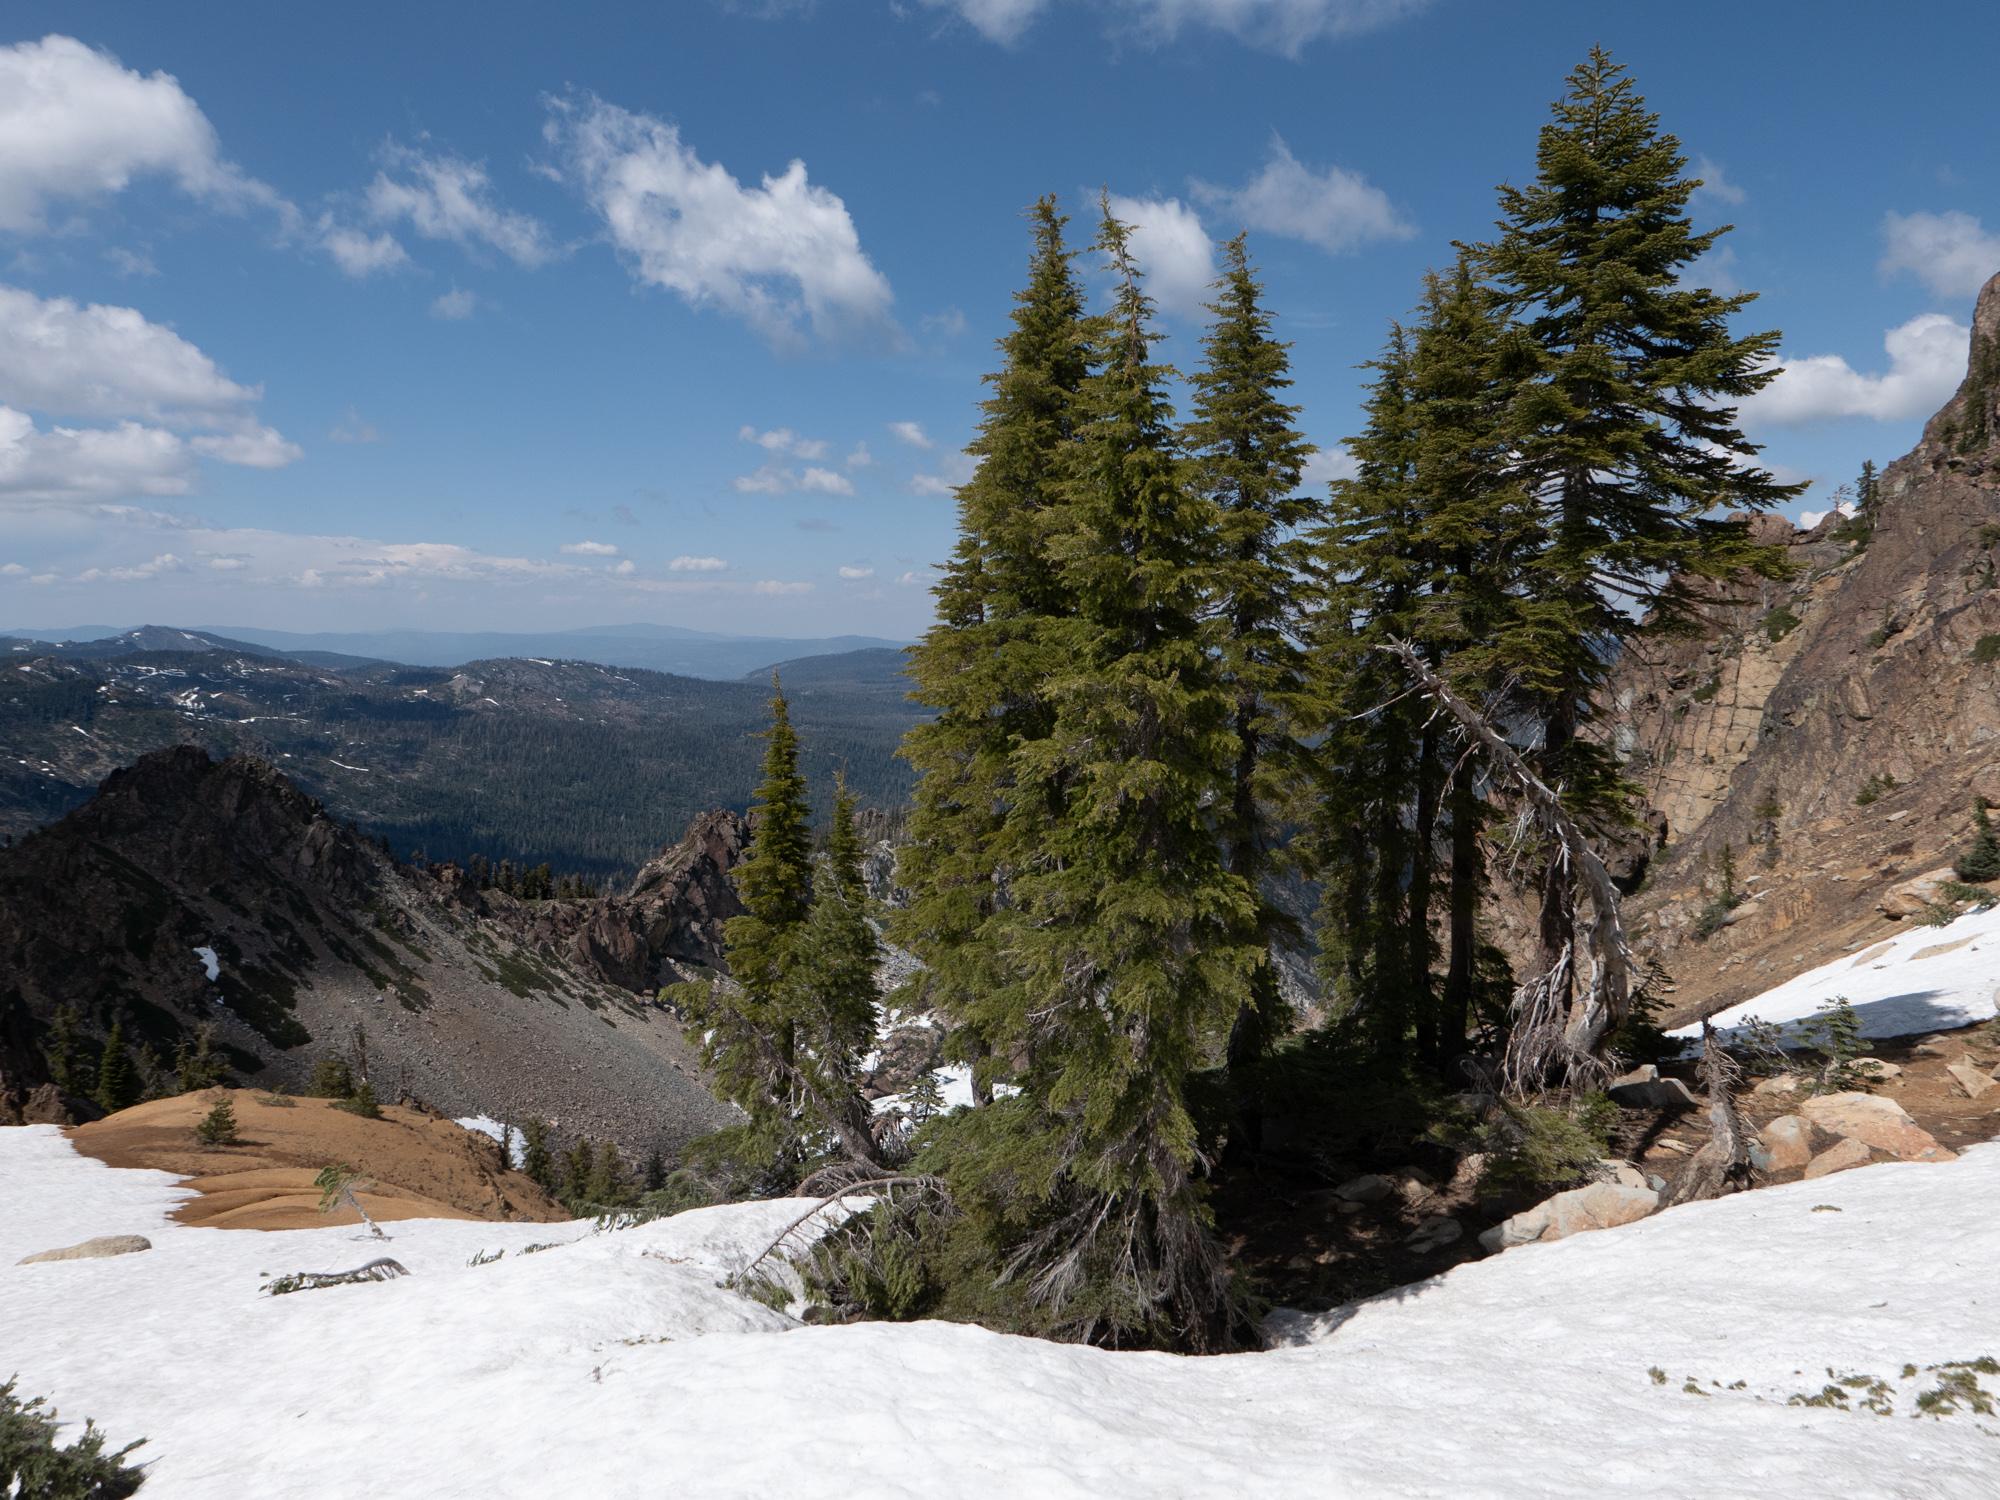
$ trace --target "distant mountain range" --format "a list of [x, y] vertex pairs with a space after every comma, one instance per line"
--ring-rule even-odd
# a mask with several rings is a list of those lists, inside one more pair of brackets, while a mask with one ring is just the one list
[[244, 626], [188, 628], [155, 626], [124, 628], [82, 626], [60, 631], [23, 628], [0, 633], [12, 638], [69, 646], [68, 655], [112, 655], [131, 650], [235, 650], [333, 666], [378, 662], [437, 667], [504, 658], [583, 661], [713, 680], [733, 680], [783, 662], [861, 650], [897, 651], [904, 643], [877, 637], [847, 636], [802, 639], [715, 634], [663, 625], [637, 623], [540, 632], [446, 632], [415, 630], [299, 633]]

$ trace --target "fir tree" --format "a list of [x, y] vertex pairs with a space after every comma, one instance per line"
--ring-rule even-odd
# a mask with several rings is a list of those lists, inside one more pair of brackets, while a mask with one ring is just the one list
[[615, 1208], [627, 1203], [630, 1195], [623, 1160], [614, 1144], [606, 1140], [596, 1148], [582, 1200], [591, 1206], [601, 1208]]
[[1208, 809], [1228, 799], [1237, 743], [1231, 731], [1234, 702], [1202, 615], [1214, 583], [1218, 510], [1186, 484], [1164, 387], [1172, 372], [1151, 362], [1152, 312], [1123, 226], [1105, 206], [1098, 244], [1115, 282], [1113, 310], [1090, 320], [1092, 372], [1077, 391], [1075, 435], [1060, 453], [1058, 501], [1046, 543], [1076, 612], [1048, 627], [1057, 671], [1042, 688], [1054, 718], [1047, 738], [1019, 743], [1011, 756], [1018, 793], [1008, 810], [1009, 833], [1022, 856], [1002, 946], [1021, 976], [989, 1035], [1008, 1052], [1025, 1057], [1023, 1108], [1009, 1115], [1020, 1137], [998, 1161], [1009, 1194], [1040, 1185], [1027, 1240], [1012, 1250], [1037, 1268], [1029, 1287], [1062, 1325], [1111, 1340], [1220, 1347], [1233, 1337], [1238, 1307], [1195, 1173], [1198, 1153], [1186, 1086], [1235, 1019], [1258, 961], [1255, 900], [1242, 880], [1228, 871]]
[[648, 1153], [643, 1170], [643, 1187], [646, 1192], [656, 1192], [664, 1188], [668, 1179], [668, 1170], [661, 1152], [656, 1146]]
[[84, 1092], [79, 1071], [78, 1044], [79, 1017], [74, 1006], [66, 1002], [56, 1007], [51, 1016], [44, 1051], [51, 1080], [60, 1092], [66, 1095], [76, 1095]]
[[[1215, 608], [1220, 616], [1219, 648], [1225, 681], [1233, 699], [1232, 725], [1236, 748], [1224, 833], [1231, 871], [1262, 897], [1270, 850], [1276, 841], [1272, 812], [1276, 780], [1295, 769], [1300, 749], [1290, 717], [1305, 687], [1304, 654], [1296, 636], [1306, 611], [1302, 592], [1306, 548], [1299, 531], [1320, 513], [1320, 503], [1298, 493], [1304, 464], [1313, 451], [1294, 425], [1299, 410], [1282, 399], [1291, 385], [1288, 346], [1276, 339], [1241, 234], [1227, 243], [1204, 349], [1204, 367], [1192, 377], [1193, 413], [1181, 436], [1196, 490], [1216, 508]], [[1230, 1033], [1228, 1061], [1240, 1072], [1284, 1030], [1285, 1012], [1273, 962], [1259, 965]], [[1267, 950], [1288, 923], [1268, 900], [1260, 900], [1254, 938]]]
[[240, 1139], [238, 1125], [231, 1100], [224, 1094], [195, 1127], [195, 1134], [203, 1144], [214, 1146], [238, 1144]]
[[1989, 802], [1982, 796], [1974, 799], [1974, 838], [1969, 848], [1955, 863], [1955, 873], [1960, 880], [1969, 883], [1985, 883], [2000, 879], [2000, 834], [1996, 834], [1989, 815]]
[[925, 1000], [949, 1021], [952, 1055], [974, 1064], [974, 1099], [988, 1098], [992, 1028], [1008, 1009], [1010, 976], [992, 925], [1007, 901], [1018, 850], [1010, 847], [1005, 811], [1015, 795], [1010, 759], [1014, 746], [1047, 737], [1051, 714], [1040, 687], [1053, 670], [1048, 626], [1072, 610], [1045, 541], [1057, 500], [1058, 459], [1072, 435], [1076, 392], [1086, 372], [1082, 294], [1055, 199], [1044, 197], [1030, 210], [1033, 244], [1027, 284], [1017, 295], [1010, 331], [1000, 342], [1001, 368], [989, 377], [980, 430], [967, 452], [979, 462], [973, 478], [958, 489], [959, 539], [937, 586], [938, 620], [909, 655], [916, 697], [936, 713], [905, 736], [902, 753], [920, 777], [897, 875], [912, 897], [893, 923], [897, 938], [925, 961]]
[[555, 1165], [549, 1144], [547, 1122], [531, 1116], [522, 1127], [523, 1146], [521, 1171], [544, 1190], [553, 1192], [556, 1182]]
[[565, 1156], [563, 1175], [562, 1198], [566, 1204], [575, 1205], [589, 1202], [593, 1176], [597, 1169], [597, 1153], [590, 1140], [581, 1137]]
[[[1727, 324], [1753, 298], [1687, 285], [1682, 272], [1715, 245], [1724, 230], [1696, 231], [1685, 210], [1695, 186], [1674, 136], [1663, 133], [1622, 69], [1601, 49], [1592, 49], [1540, 133], [1537, 179], [1526, 188], [1502, 187], [1500, 236], [1485, 254], [1509, 312], [1522, 320], [1533, 364], [1513, 404], [1513, 478], [1543, 509], [1542, 536], [1526, 567], [1529, 600], [1512, 663], [1531, 699], [1541, 728], [1540, 772], [1590, 825], [1612, 825], [1625, 817], [1629, 793], [1607, 744], [1589, 732], [1599, 690], [1621, 644], [1640, 631], [1687, 628], [1702, 595], [1694, 584], [1752, 567], [1772, 576], [1782, 570], [1776, 550], [1751, 544], [1743, 520], [1713, 515], [1718, 508], [1758, 511], [1799, 492], [1750, 463], [1758, 449], [1738, 429], [1735, 404], [1775, 378], [1776, 332], [1735, 336]], [[1568, 864], [1552, 851], [1541, 880], [1540, 966], [1556, 974], [1575, 949], [1575, 890]], [[1614, 1018], [1579, 1010], [1565, 1027], [1573, 1051], [1593, 1051]], [[1559, 1004], [1569, 995], [1567, 968], [1554, 989]]]
[[854, 799], [843, 776], [837, 778], [832, 827], [820, 876], [814, 883], [809, 917], [797, 937], [782, 1005], [797, 1042], [796, 1064], [812, 1073], [818, 1108], [833, 1108], [855, 1129], [865, 1134], [867, 1111], [858, 1091], [859, 1061], [874, 1039], [877, 1019], [876, 967], [879, 961], [879, 944], [868, 916], [861, 847], [854, 820]]
[[196, 1092], [213, 1087], [222, 1082], [227, 1072], [227, 1065], [213, 1050], [214, 1027], [205, 1021], [197, 1029], [192, 1047], [184, 1037], [176, 1044], [175, 1071], [177, 1090], [182, 1093]]
[[141, 1096], [142, 1087], [124, 1040], [122, 1021], [114, 1021], [101, 1050], [94, 1098], [98, 1105], [108, 1113], [114, 1113], [136, 1103]]

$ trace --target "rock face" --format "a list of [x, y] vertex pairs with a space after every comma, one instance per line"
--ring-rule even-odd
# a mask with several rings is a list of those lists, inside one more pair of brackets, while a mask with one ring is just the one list
[[1646, 1217], [1660, 1206], [1659, 1194], [1648, 1187], [1637, 1187], [1615, 1182], [1601, 1182], [1557, 1194], [1533, 1208], [1513, 1216], [1481, 1234], [1479, 1240], [1483, 1248], [1493, 1252], [1520, 1245], [1561, 1239], [1577, 1233], [1614, 1227]]
[[146, 1237], [134, 1234], [95, 1237], [70, 1246], [38, 1252], [21, 1258], [17, 1264], [24, 1265], [49, 1262], [107, 1258], [149, 1250], [153, 1247]]
[[1955, 1159], [1955, 1154], [1922, 1129], [1897, 1102], [1858, 1091], [1820, 1096], [1806, 1100], [1798, 1107], [1800, 1117], [1834, 1135], [1864, 1144], [1900, 1161], [1941, 1161]]
[[[1630, 757], [1629, 769], [1670, 824], [1669, 838], [1629, 916], [1678, 984], [1673, 1021], [1685, 1022], [1766, 989], [1846, 945], [1885, 931], [1884, 912], [1909, 919], [1969, 837], [1974, 795], [2000, 800], [2000, 276], [1978, 298], [1968, 373], [1957, 394], [1931, 419], [1917, 448], [1882, 470], [1871, 524], [1851, 525], [1833, 514], [1807, 533], [1774, 516], [1756, 520], [1756, 533], [1783, 546], [1795, 567], [1788, 580], [1738, 580], [1704, 611], [1718, 626], [1703, 638], [1658, 641], [1630, 654], [1613, 675], [1606, 735]], [[1692, 929], [1725, 848], [1732, 849], [1742, 890], [1758, 897], [1725, 929], [1699, 939]]]
[[1968, 1062], [1947, 1063], [1946, 1070], [1952, 1079], [1956, 1090], [1971, 1099], [1979, 1099], [2000, 1086], [1991, 1075]]
[[[696, 826], [700, 836], [647, 867], [649, 882], [608, 903], [490, 901], [448, 866], [433, 872], [394, 862], [265, 763], [182, 746], [148, 755], [107, 779], [95, 799], [0, 852], [0, 1115], [55, 1119], [76, 1109], [52, 1090], [58, 1015], [70, 1020], [70, 1081], [92, 1073], [109, 1027], [120, 1024], [144, 1084], [160, 1083], [177, 1050], [205, 1026], [238, 1080], [299, 1089], [322, 1056], [341, 1054], [387, 1099], [410, 1094], [457, 1116], [560, 1119], [563, 1132], [614, 1138], [635, 1156], [676, 1146], [733, 1118], [709, 1094], [673, 1015], [631, 991], [650, 984], [654, 959], [711, 954], [730, 905], [725, 869], [741, 845], [739, 825], [725, 813]], [[575, 960], [566, 942], [594, 920], [606, 942], [626, 934], [631, 985], [615, 985]]]

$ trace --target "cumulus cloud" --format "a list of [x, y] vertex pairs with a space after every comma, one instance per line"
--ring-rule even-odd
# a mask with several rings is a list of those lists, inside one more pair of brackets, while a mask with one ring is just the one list
[[842, 579], [851, 581], [872, 578], [875, 573], [875, 568], [867, 566], [841, 565], [838, 569], [838, 574]]
[[330, 216], [323, 216], [318, 225], [319, 242], [342, 272], [357, 279], [400, 268], [409, 263], [409, 257], [399, 242], [387, 232], [373, 234], [336, 223]]
[[611, 574], [620, 577], [630, 577], [636, 573], [636, 564], [630, 559], [623, 559], [611, 568]]
[[710, 556], [680, 555], [671, 560], [668, 565], [669, 570], [676, 572], [713, 573], [727, 570], [728, 562], [720, 557]]
[[797, 346], [809, 336], [829, 340], [891, 328], [889, 282], [863, 253], [853, 221], [840, 197], [809, 181], [804, 161], [795, 159], [777, 176], [766, 175], [757, 187], [746, 186], [718, 163], [705, 162], [682, 140], [677, 125], [587, 96], [555, 101], [546, 132], [639, 280], [672, 291], [694, 308], [714, 306], [740, 317], [776, 346]]
[[[229, 379], [209, 356], [171, 330], [151, 322], [133, 308], [42, 298], [19, 288], [0, 286], [0, 480], [0, 493], [17, 500], [45, 501], [118, 495], [177, 495], [189, 492], [199, 457], [257, 468], [280, 468], [301, 456], [298, 446], [255, 419], [254, 407], [262, 392]], [[115, 423], [107, 427], [38, 426], [30, 412], [52, 419], [83, 418]]]
[[[1430, 0], [1097, 0], [1097, 7], [1115, 29], [1152, 42], [1170, 42], [1189, 29], [1217, 30], [1253, 47], [1295, 57], [1311, 43], [1372, 30], [1423, 10]], [[1015, 44], [1041, 14], [1053, 8], [1053, 0], [922, 0], [928, 8], [951, 12], [988, 40], [1005, 45]]]
[[616, 556], [620, 550], [616, 545], [590, 540], [582, 540], [577, 542], [562, 544], [559, 550], [562, 554], [595, 557], [605, 557]]
[[1176, 198], [1133, 198], [1114, 195], [1109, 199], [1112, 215], [1131, 227], [1131, 249], [1146, 277], [1146, 290], [1161, 309], [1193, 321], [1201, 319], [1215, 274], [1213, 247], [1196, 211]]
[[391, 142], [382, 151], [383, 166], [366, 193], [369, 214], [379, 223], [407, 223], [415, 233], [427, 239], [452, 242], [469, 251], [494, 250], [529, 269], [546, 263], [557, 253], [546, 228], [534, 217], [500, 207], [485, 167], [447, 153], [432, 153]]
[[731, 482], [738, 493], [777, 495], [799, 491], [844, 496], [855, 494], [853, 485], [847, 477], [834, 470], [818, 466], [807, 466], [802, 470], [776, 463], [761, 466], [751, 474], [739, 476]]
[[888, 424], [888, 429], [898, 440], [907, 445], [922, 450], [928, 450], [933, 447], [933, 443], [920, 423], [913, 421], [896, 421]]
[[431, 316], [440, 320], [459, 321], [470, 318], [477, 307], [476, 294], [469, 290], [454, 287], [434, 300], [429, 308]]
[[1883, 275], [1914, 274], [1935, 296], [1956, 297], [1976, 294], [1988, 278], [2000, 272], [2000, 233], [1986, 231], [1978, 218], [1959, 210], [1942, 213], [1886, 214], [1883, 226], [1885, 249], [1879, 265]]
[[760, 595], [777, 596], [806, 594], [813, 591], [813, 584], [808, 581], [791, 581], [766, 579], [756, 582], [753, 586], [753, 592]]
[[104, 259], [121, 277], [130, 278], [140, 277], [147, 278], [157, 276], [160, 272], [149, 254], [114, 245], [103, 252]]
[[1741, 206], [1747, 199], [1747, 195], [1740, 187], [1729, 181], [1722, 166], [1705, 155], [1700, 155], [1694, 163], [1694, 175], [1703, 181], [1699, 193], [1727, 206]]
[[752, 443], [774, 453], [784, 454], [804, 460], [820, 460], [828, 453], [828, 444], [822, 440], [804, 438], [791, 429], [784, 427], [761, 431], [748, 423], [739, 428], [738, 441]]
[[874, 458], [865, 441], [857, 444], [844, 460], [845, 466], [851, 469], [863, 469], [873, 465]]
[[819, 467], [807, 467], [799, 477], [799, 488], [804, 491], [844, 496], [850, 496], [855, 493], [853, 483], [843, 475], [835, 471]]
[[175, 78], [161, 71], [146, 76], [124, 67], [116, 57], [64, 35], [0, 47], [0, 230], [26, 234], [47, 229], [50, 209], [65, 201], [80, 202], [116, 195], [139, 177], [164, 177], [192, 196], [231, 209], [259, 204], [289, 210], [279, 195], [223, 158], [213, 126]]
[[1301, 489], [1322, 494], [1331, 483], [1356, 478], [1359, 466], [1346, 448], [1337, 443], [1319, 449], [1308, 457], [1303, 467], [1301, 478]]
[[1927, 416], [1952, 395], [1965, 372], [1971, 330], [1945, 315], [1922, 314], [1884, 334], [1889, 369], [1880, 374], [1862, 374], [1839, 355], [1820, 355], [1788, 360], [1776, 380], [1740, 405], [1745, 422], [1786, 425], [1841, 418], [1896, 420]]
[[1243, 229], [1305, 241], [1330, 253], [1341, 253], [1375, 241], [1409, 239], [1415, 228], [1400, 216], [1386, 194], [1360, 174], [1335, 165], [1317, 171], [1298, 161], [1282, 138], [1273, 137], [1269, 159], [1259, 173], [1240, 188], [1228, 188], [1196, 180], [1190, 187], [1192, 197]]
[[910, 481], [910, 492], [920, 496], [938, 498], [952, 498], [958, 487], [969, 481], [976, 471], [977, 463], [970, 455], [959, 453], [945, 458], [941, 463], [939, 472], [914, 474]]
[[373, 424], [365, 420], [354, 407], [349, 406], [342, 419], [328, 431], [329, 441], [346, 445], [369, 445], [381, 442], [381, 433]]
[[955, 306], [950, 306], [937, 313], [928, 314], [921, 318], [919, 326], [923, 332], [948, 339], [963, 335], [967, 326], [967, 321], [963, 312]]

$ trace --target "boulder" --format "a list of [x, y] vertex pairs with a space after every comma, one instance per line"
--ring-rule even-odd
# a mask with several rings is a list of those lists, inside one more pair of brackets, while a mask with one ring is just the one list
[[1893, 918], [1903, 918], [1915, 915], [1941, 900], [1941, 887], [1957, 880], [1952, 866], [1942, 866], [1895, 884], [1877, 901], [1878, 910]]
[[1763, 1127], [1751, 1152], [1753, 1165], [1765, 1172], [1786, 1171], [1806, 1166], [1813, 1157], [1813, 1126], [1799, 1115], [1786, 1115], [1772, 1121]]
[[1812, 1180], [1843, 1170], [1868, 1164], [1874, 1155], [1868, 1145], [1858, 1139], [1844, 1138], [1814, 1157], [1805, 1167], [1802, 1180]]
[[1939, 1161], [1955, 1159], [1955, 1154], [1919, 1126], [1897, 1102], [1861, 1092], [1846, 1092], [1809, 1098], [1799, 1106], [1798, 1113], [1811, 1123], [1839, 1137], [1857, 1140], [1901, 1161]]
[[70, 1246], [42, 1251], [23, 1257], [17, 1264], [24, 1265], [48, 1262], [105, 1258], [149, 1250], [153, 1247], [148, 1239], [139, 1235], [126, 1234], [95, 1237]]
[[1628, 1186], [1617, 1182], [1601, 1182], [1557, 1194], [1533, 1208], [1513, 1216], [1479, 1235], [1480, 1245], [1492, 1252], [1523, 1244], [1558, 1240], [1577, 1233], [1614, 1227], [1640, 1219], [1654, 1212], [1660, 1204], [1659, 1194], [1649, 1188]]
[[1851, 1067], [1861, 1075], [1879, 1081], [1889, 1081], [1900, 1077], [1903, 1070], [1899, 1065], [1874, 1057], [1861, 1057], [1853, 1060]]
[[1605, 1091], [1612, 1102], [1623, 1108], [1644, 1109], [1693, 1109], [1697, 1102], [1685, 1085], [1679, 1079], [1664, 1077], [1628, 1081], [1616, 1081]]
[[1752, 1089], [1753, 1096], [1766, 1098], [1789, 1096], [1797, 1093], [1801, 1087], [1801, 1078], [1796, 1074], [1787, 1072], [1774, 1075], [1759, 1081]]
[[1382, 1200], [1395, 1190], [1395, 1183], [1388, 1177], [1377, 1174], [1367, 1174], [1344, 1182], [1334, 1189], [1335, 1196], [1344, 1201], [1359, 1204], [1371, 1204]]
[[1955, 1090], [1970, 1099], [1978, 1099], [2000, 1086], [1992, 1076], [1970, 1062], [1963, 1059], [1946, 1065], [1946, 1071], [1952, 1079]]
[[1455, 1219], [1445, 1216], [1435, 1216], [1423, 1220], [1415, 1231], [1404, 1241], [1414, 1254], [1428, 1254], [1457, 1242], [1463, 1237], [1463, 1226]]
[[1597, 1164], [1601, 1177], [1606, 1180], [1622, 1184], [1629, 1187], [1644, 1188], [1649, 1186], [1646, 1175], [1630, 1162], [1612, 1159], [1600, 1159]]

